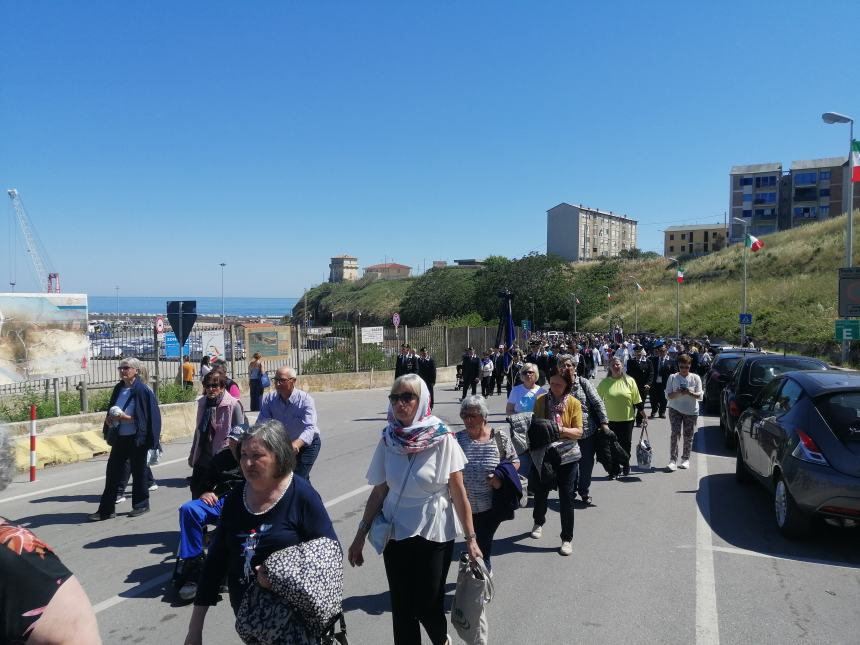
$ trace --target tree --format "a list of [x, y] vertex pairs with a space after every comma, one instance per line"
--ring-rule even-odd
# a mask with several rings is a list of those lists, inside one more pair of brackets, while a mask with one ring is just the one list
[[427, 325], [437, 318], [458, 317], [475, 311], [475, 277], [476, 269], [451, 268], [435, 268], [428, 271], [414, 281], [407, 290], [401, 302], [400, 311], [404, 324], [415, 325]]

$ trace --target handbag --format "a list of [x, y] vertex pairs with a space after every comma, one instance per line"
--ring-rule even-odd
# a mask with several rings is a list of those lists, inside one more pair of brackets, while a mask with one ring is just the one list
[[525, 452], [529, 449], [528, 442], [528, 432], [532, 416], [532, 412], [523, 412], [510, 415], [506, 419], [510, 426], [510, 435], [511, 441], [516, 452], [519, 455]]
[[460, 555], [457, 584], [451, 610], [451, 622], [461, 639], [469, 645], [485, 645], [488, 641], [488, 622], [486, 608], [486, 604], [492, 601], [494, 594], [494, 586], [493, 581], [481, 558], [471, 562], [466, 552]]
[[320, 636], [342, 610], [343, 584], [343, 555], [339, 542], [326, 537], [319, 537], [272, 553], [265, 560], [266, 571], [273, 591], [283, 598], [299, 616], [310, 633]]
[[265, 370], [261, 370], [261, 375], [260, 379], [261, 387], [265, 389], [271, 386], [270, 378]]
[[640, 440], [637, 446], [636, 452], [637, 460], [637, 466], [641, 469], [651, 470], [653, 453], [647, 429], [644, 425], [640, 434]]
[[305, 626], [285, 599], [271, 591], [262, 587], [254, 581], [245, 592], [236, 616], [235, 627], [237, 634], [246, 645], [317, 645], [320, 640], [310, 634]]
[[409, 457], [409, 466], [402, 482], [398, 496], [397, 502], [392, 512], [392, 518], [386, 518], [383, 513], [381, 508], [372, 521], [367, 537], [367, 539], [374, 548], [378, 554], [382, 554], [393, 533], [394, 527], [392, 521], [399, 505], [402, 494], [409, 477], [414, 460], [414, 455]]

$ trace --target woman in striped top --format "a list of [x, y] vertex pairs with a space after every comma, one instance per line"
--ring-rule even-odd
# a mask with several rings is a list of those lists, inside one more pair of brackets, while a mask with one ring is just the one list
[[464, 470], [464, 482], [471, 509], [476, 541], [483, 555], [487, 568], [492, 569], [490, 560], [493, 536], [502, 520], [501, 514], [492, 508], [493, 490], [498, 489], [502, 486], [502, 482], [494, 473], [496, 467], [503, 458], [512, 462], [516, 469], [520, 464], [512, 444], [506, 435], [493, 429], [487, 422], [488, 410], [484, 397], [474, 395], [465, 398], [461, 404], [460, 416], [466, 428], [457, 434], [458, 441], [468, 460]]

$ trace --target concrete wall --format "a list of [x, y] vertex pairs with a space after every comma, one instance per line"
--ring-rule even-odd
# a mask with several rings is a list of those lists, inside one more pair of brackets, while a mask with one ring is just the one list
[[[37, 467], [75, 462], [109, 452], [110, 448], [104, 440], [102, 434], [105, 412], [37, 420]], [[380, 388], [388, 388], [395, 378], [392, 371], [299, 376], [296, 387], [311, 392]], [[185, 403], [169, 404], [160, 406], [162, 417], [162, 442], [167, 443], [192, 434], [195, 428], [197, 401]], [[15, 437], [16, 465], [19, 470], [27, 470], [29, 466], [29, 422], [8, 423], [9, 432]], [[455, 379], [456, 367], [438, 367], [436, 380], [439, 385], [452, 383]], [[237, 381], [243, 392], [248, 393], [248, 383], [246, 379]]]

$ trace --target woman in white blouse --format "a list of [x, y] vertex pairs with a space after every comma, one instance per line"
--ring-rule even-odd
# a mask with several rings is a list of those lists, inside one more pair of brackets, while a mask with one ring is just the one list
[[355, 537], [348, 551], [348, 560], [352, 566], [361, 566], [364, 561], [362, 550], [373, 520], [380, 511], [392, 526], [390, 538], [384, 548], [383, 555], [390, 592], [395, 645], [421, 643], [420, 626], [423, 626], [434, 645], [450, 643], [444, 609], [445, 584], [452, 559], [455, 537], [465, 527], [466, 545], [471, 559], [483, 557], [475, 539], [471, 510], [463, 480], [466, 458], [452, 431], [430, 412], [429, 391], [423, 380], [415, 374], [407, 374], [396, 379], [389, 394], [388, 425], [383, 431], [367, 473], [367, 480], [373, 487]]

